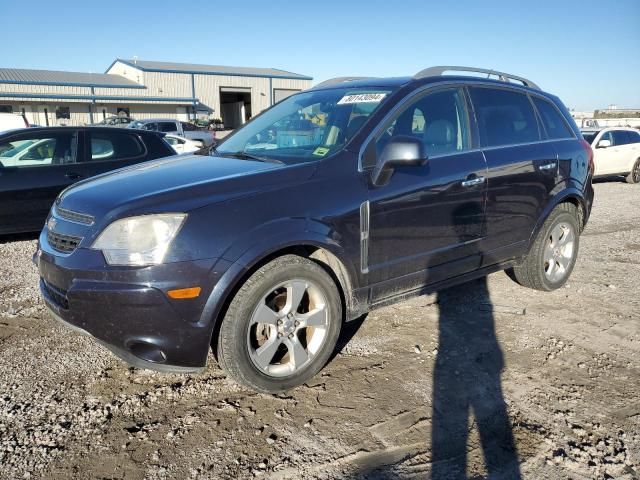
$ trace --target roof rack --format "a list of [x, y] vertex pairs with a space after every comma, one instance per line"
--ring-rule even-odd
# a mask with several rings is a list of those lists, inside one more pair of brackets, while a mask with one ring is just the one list
[[371, 77], [358, 77], [352, 76], [354, 77], [337, 77], [329, 79], [318, 84], [313, 87], [315, 88], [328, 86], [345, 82], [360, 80], [366, 79], [369, 78], [373, 78]]
[[488, 76], [496, 76], [500, 80], [508, 83], [513, 80], [521, 82], [524, 86], [537, 89], [541, 89], [535, 83], [523, 77], [503, 72], [487, 69], [473, 67], [457, 66], [434, 66], [422, 70], [414, 75], [414, 79], [418, 79], [435, 76], [440, 76], [444, 74], [444, 72], [455, 71], [470, 72], [486, 74]]

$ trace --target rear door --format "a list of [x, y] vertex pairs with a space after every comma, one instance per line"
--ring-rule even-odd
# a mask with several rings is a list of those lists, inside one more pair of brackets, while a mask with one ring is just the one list
[[[626, 172], [627, 171], [631, 172], [635, 166], [637, 169], [636, 163], [640, 162], [640, 131], [632, 131], [628, 130], [627, 133], [630, 143], [630, 147], [631, 153]], [[640, 180], [640, 171], [636, 170], [636, 178]]]
[[80, 178], [88, 178], [106, 172], [138, 163], [148, 159], [148, 152], [146, 146], [138, 134], [124, 129], [94, 130], [88, 129], [85, 133], [85, 147], [81, 158], [77, 165], [76, 175]]
[[556, 183], [566, 186], [579, 179], [586, 178], [586, 170], [588, 166], [584, 160], [584, 148], [581, 143], [581, 137], [577, 136], [556, 104], [547, 98], [541, 96], [531, 95], [538, 114], [546, 140], [552, 143], [558, 158], [558, 171]]
[[57, 195], [67, 186], [76, 181], [75, 172], [77, 165], [78, 151], [81, 146], [81, 137], [78, 130], [64, 129], [32, 130], [4, 137], [0, 142], [0, 233], [5, 233], [40, 230]]
[[488, 166], [486, 218], [486, 238], [483, 244], [483, 266], [511, 258], [520, 254], [525, 250], [530, 236], [555, 184], [558, 170], [557, 153], [550, 142], [541, 142], [541, 133], [532, 102], [524, 91], [503, 87], [473, 86], [469, 88], [477, 121], [481, 146]]
[[615, 170], [615, 173], [626, 173], [631, 170], [630, 165], [633, 165], [634, 155], [634, 145], [628, 131], [624, 130], [615, 130], [612, 132], [613, 140], [613, 146], [610, 150], [613, 152], [612, 159], [612, 166]]

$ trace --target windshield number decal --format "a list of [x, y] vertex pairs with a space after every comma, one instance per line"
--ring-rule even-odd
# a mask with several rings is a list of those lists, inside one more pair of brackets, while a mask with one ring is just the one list
[[378, 103], [382, 101], [386, 95], [386, 93], [366, 93], [364, 94], [358, 94], [346, 95], [339, 100], [337, 104], [340, 105], [360, 103]]

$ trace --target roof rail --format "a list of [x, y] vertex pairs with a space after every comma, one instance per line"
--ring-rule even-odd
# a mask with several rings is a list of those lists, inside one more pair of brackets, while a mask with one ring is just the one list
[[534, 88], [540, 90], [539, 86], [533, 82], [523, 77], [503, 72], [487, 69], [473, 67], [457, 66], [435, 66], [422, 70], [414, 75], [414, 79], [418, 79], [435, 76], [440, 76], [449, 71], [456, 71], [480, 73], [498, 77], [499, 80], [506, 82], [510, 82], [512, 80], [520, 81], [524, 86]]
[[313, 87], [313, 88], [322, 87], [328, 86], [345, 82], [360, 80], [369, 78], [373, 78], [371, 77], [358, 77], [352, 76], [354, 77], [337, 77], [329, 79], [318, 84]]

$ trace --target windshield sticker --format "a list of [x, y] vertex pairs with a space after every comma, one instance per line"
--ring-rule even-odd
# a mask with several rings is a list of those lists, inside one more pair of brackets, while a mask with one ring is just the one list
[[330, 148], [324, 147], [318, 147], [314, 150], [313, 155], [320, 156], [324, 156], [329, 152]]
[[356, 94], [346, 95], [339, 100], [337, 104], [339, 105], [361, 103], [378, 103], [382, 101], [386, 95], [386, 93], [364, 93], [362, 94]]

